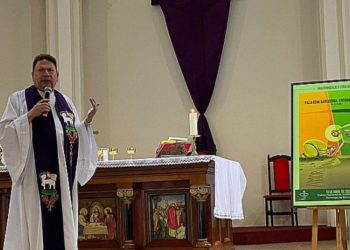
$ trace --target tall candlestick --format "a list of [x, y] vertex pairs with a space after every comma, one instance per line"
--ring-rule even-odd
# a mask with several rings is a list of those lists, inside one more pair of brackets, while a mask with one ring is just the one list
[[197, 123], [198, 121], [198, 113], [193, 109], [192, 108], [189, 114], [189, 122], [190, 132], [190, 136], [194, 136], [198, 135]]

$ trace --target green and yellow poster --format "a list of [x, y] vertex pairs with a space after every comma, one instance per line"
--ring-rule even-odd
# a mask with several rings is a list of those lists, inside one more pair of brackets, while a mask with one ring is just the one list
[[296, 83], [292, 84], [292, 149], [293, 171], [293, 206], [302, 206], [350, 205], [350, 80], [337, 80], [333, 81], [304, 83]]

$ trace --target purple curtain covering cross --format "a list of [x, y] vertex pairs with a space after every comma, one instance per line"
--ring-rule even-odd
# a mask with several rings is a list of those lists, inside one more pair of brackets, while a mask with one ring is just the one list
[[158, 0], [163, 11], [172, 43], [181, 69], [193, 102], [196, 108], [200, 114], [198, 122], [198, 132], [200, 136], [197, 140], [197, 149], [198, 153], [216, 154], [216, 147], [209, 126], [208, 122], [204, 114], [207, 110], [214, 88], [224, 42], [230, 5], [230, 0]]

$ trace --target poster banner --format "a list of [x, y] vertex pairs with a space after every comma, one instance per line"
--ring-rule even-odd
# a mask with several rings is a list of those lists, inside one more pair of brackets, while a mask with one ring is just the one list
[[302, 206], [350, 205], [350, 80], [336, 80], [334, 81], [304, 83], [296, 83], [292, 84], [292, 150], [293, 172], [293, 206]]

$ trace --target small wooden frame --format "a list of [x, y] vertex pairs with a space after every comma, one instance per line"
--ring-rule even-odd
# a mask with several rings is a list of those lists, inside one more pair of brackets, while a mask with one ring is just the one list
[[309, 207], [309, 209], [312, 209], [312, 215], [313, 213], [312, 220], [312, 250], [317, 250], [318, 240], [318, 211], [321, 210], [330, 210], [335, 209], [336, 213], [336, 250], [347, 250], [347, 237], [345, 217], [345, 209], [349, 209], [349, 207], [336, 206], [334, 207]]

